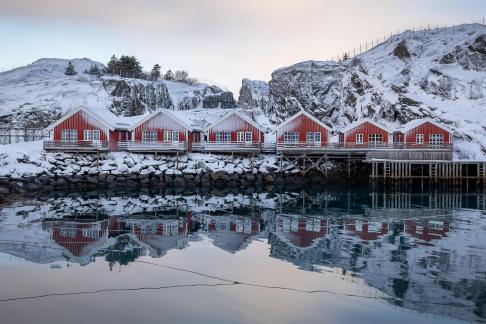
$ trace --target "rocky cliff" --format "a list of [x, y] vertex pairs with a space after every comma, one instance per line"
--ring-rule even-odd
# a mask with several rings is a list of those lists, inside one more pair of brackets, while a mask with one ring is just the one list
[[[190, 84], [162, 80], [156, 81], [150, 81], [110, 76], [98, 77], [82, 73], [92, 65], [97, 65], [102, 68], [103, 64], [86, 59], [41, 59], [27, 66], [9, 71], [0, 74], [0, 126], [45, 127], [58, 118], [67, 111], [80, 105], [88, 105], [95, 108], [108, 109], [118, 115], [131, 116], [161, 108], [177, 110], [183, 110], [197, 108], [235, 108], [236, 103], [231, 92], [224, 91], [218, 87], [200, 83]], [[65, 76], [64, 70], [70, 60], [78, 74], [74, 76]]]
[[268, 96], [262, 99], [258, 94], [262, 84], [243, 82], [239, 97], [251, 108], [260, 107], [273, 123], [280, 122], [301, 109], [310, 112], [335, 130], [363, 117], [370, 117], [393, 127], [421, 117], [431, 117], [454, 130], [457, 156], [461, 158], [483, 158], [486, 154], [486, 112], [486, 37], [483, 26], [462, 25], [454, 28], [426, 30], [413, 32], [409, 31], [392, 37], [368, 51], [351, 59], [340, 62], [310, 61], [300, 63], [274, 71], [268, 85]]

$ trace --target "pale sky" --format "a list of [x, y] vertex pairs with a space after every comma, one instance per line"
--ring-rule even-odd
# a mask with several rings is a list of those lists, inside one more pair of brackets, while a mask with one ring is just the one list
[[163, 71], [184, 69], [202, 81], [208, 81], [226, 87], [237, 95], [243, 77], [268, 81], [272, 70], [306, 60], [325, 60], [358, 46], [362, 43], [409, 28], [422, 26], [481, 22], [486, 13], [486, 0], [480, 0], [301, 0], [97, 0], [0, 0], [0, 70], [27, 64], [44, 57], [76, 58], [87, 57], [105, 64], [113, 53], [118, 56], [124, 54], [137, 56], [147, 71], [156, 63], [160, 63]]

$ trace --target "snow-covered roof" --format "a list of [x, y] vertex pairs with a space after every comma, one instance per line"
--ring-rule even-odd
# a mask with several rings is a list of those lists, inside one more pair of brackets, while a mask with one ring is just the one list
[[397, 131], [404, 133], [406, 133], [419, 126], [425, 123], [430, 123], [437, 127], [438, 127], [450, 133], [453, 133], [450, 129], [443, 125], [438, 123], [432, 119], [430, 118], [424, 118], [420, 119], [416, 119], [409, 122], [401, 126], [397, 127]]
[[307, 112], [303, 110], [300, 111], [289, 118], [281, 124], [276, 127], [273, 131], [274, 132], [278, 131], [278, 130], [286, 125], [295, 119], [302, 115], [306, 116], [307, 117], [318, 124], [326, 129], [330, 132], [331, 130], [327, 125], [322, 122], [312, 115]]
[[47, 127], [46, 130], [51, 130], [55, 128], [55, 127], [63, 122], [75, 114], [80, 111], [82, 111], [99, 121], [101, 123], [105, 125], [108, 129], [112, 130], [115, 128], [113, 125], [103, 118], [94, 113], [90, 110], [85, 107], [79, 107], [73, 110], [72, 110], [61, 118]]
[[230, 117], [234, 115], [235, 115], [247, 122], [259, 130], [263, 132], [265, 132], [266, 131], [263, 126], [260, 125], [253, 120], [252, 121], [251, 117], [246, 115], [244, 111], [234, 109], [220, 118], [214, 122], [208, 127], [204, 130], [206, 131]]
[[359, 126], [367, 122], [373, 125], [386, 131], [391, 134], [392, 132], [390, 129], [385, 126], [380, 124], [369, 118], [363, 118], [365, 119], [361, 119], [355, 122], [350, 124], [344, 128], [339, 131], [341, 133], [346, 133]]
[[159, 114], [163, 114], [174, 120], [189, 131], [191, 131], [194, 129], [185, 120], [180, 118], [175, 114], [171, 111], [166, 109], [161, 108], [148, 115], [146, 115], [142, 118], [136, 122], [132, 124], [129, 128], [129, 130], [132, 130]]
[[72, 110], [61, 118], [47, 127], [46, 130], [51, 130], [61, 123], [80, 111], [82, 111], [90, 116], [94, 118], [106, 126], [109, 130], [120, 129], [128, 129], [129, 126], [135, 123], [144, 117], [143, 115], [134, 116], [130, 117], [119, 117], [107, 110], [101, 108], [97, 109], [93, 109], [88, 107], [81, 106], [73, 110]]

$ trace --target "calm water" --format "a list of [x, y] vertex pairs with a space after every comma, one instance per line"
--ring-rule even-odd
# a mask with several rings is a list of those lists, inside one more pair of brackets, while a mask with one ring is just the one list
[[396, 192], [338, 188], [316, 192], [200, 193], [147, 192], [97, 192], [49, 195], [22, 198], [0, 209], [0, 323], [113, 323], [209, 322], [230, 323], [278, 322], [293, 323], [313, 322], [328, 323], [433, 323], [486, 322], [486, 195], [473, 193]]

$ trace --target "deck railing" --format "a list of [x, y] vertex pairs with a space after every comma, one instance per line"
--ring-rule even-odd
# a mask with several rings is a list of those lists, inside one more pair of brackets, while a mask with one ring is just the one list
[[136, 151], [141, 152], [147, 151], [160, 152], [176, 152], [183, 151], [187, 150], [187, 146], [185, 142], [174, 142], [152, 141], [148, 142], [140, 141], [124, 141], [118, 143], [118, 150]]
[[108, 141], [64, 141], [48, 140], [44, 140], [43, 145], [44, 150], [54, 150], [75, 151], [104, 151], [108, 150]]
[[205, 142], [205, 151], [212, 152], [210, 151], [217, 152], [242, 152], [249, 151], [253, 152], [256, 151], [260, 151], [262, 145], [259, 143], [232, 142], [231, 142]]
[[304, 151], [309, 150], [316, 151], [341, 150], [339, 149], [348, 150], [388, 150], [386, 149], [395, 150], [437, 150], [452, 151], [453, 147], [452, 143], [430, 144], [400, 143], [365, 143], [361, 144], [351, 143], [328, 143], [324, 144], [320, 143], [300, 142], [293, 142], [289, 143], [279, 142], [276, 145], [277, 151], [284, 151], [286, 150], [290, 151], [294, 150], [298, 151], [300, 150]]

